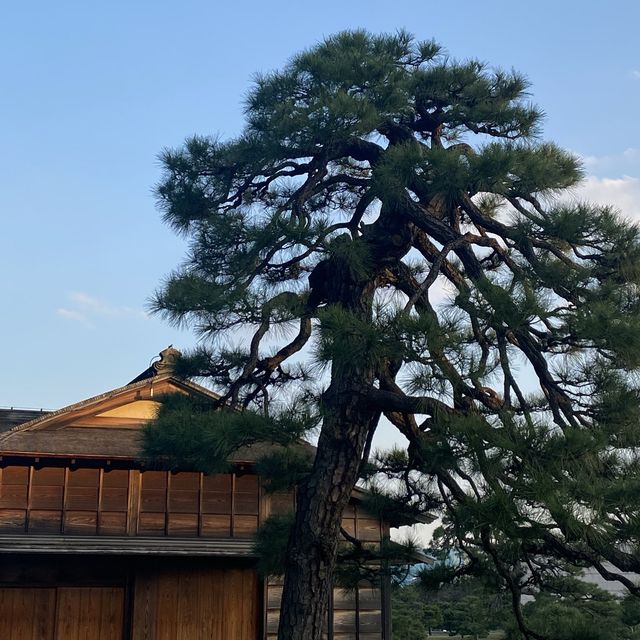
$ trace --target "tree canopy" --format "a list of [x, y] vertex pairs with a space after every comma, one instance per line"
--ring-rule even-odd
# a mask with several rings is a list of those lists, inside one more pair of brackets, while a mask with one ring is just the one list
[[[609, 208], [567, 199], [584, 175], [578, 158], [541, 138], [542, 111], [530, 102], [526, 78], [514, 71], [501, 71], [475, 60], [455, 61], [432, 41], [418, 41], [408, 34], [378, 35], [358, 31], [340, 33], [293, 57], [282, 70], [258, 76], [245, 101], [246, 129], [233, 140], [198, 135], [161, 155], [164, 175], [156, 191], [166, 222], [191, 241], [188, 257], [157, 292], [152, 307], [173, 322], [194, 327], [203, 342], [178, 365], [181, 374], [208, 379], [221, 396], [215, 406], [236, 412], [196, 408], [196, 422], [185, 407], [168, 407], [146, 434], [147, 451], [211, 470], [235, 447], [266, 438], [286, 447], [312, 428], [319, 431], [316, 458], [309, 463], [283, 453], [277, 461], [297, 487], [298, 505], [286, 559], [280, 640], [319, 639], [340, 535], [340, 516], [356, 481], [367, 477], [379, 508], [394, 504], [443, 516], [442, 544], [455, 546], [463, 556], [458, 573], [489, 565], [509, 590], [524, 637], [543, 637], [527, 628], [519, 606], [522, 590], [556, 572], [558, 560], [592, 568], [638, 595], [638, 588], [623, 572], [640, 571], [637, 370], [640, 360], [640, 246], [638, 229]], [[385, 417], [407, 441], [407, 447], [386, 454], [371, 452], [373, 433]]]
[[[434, 629], [445, 630], [451, 636], [474, 639], [491, 637], [490, 630], [505, 640], [522, 640], [523, 635], [509, 607], [504, 600], [504, 594], [496, 585], [474, 576], [464, 576], [436, 591], [425, 590], [419, 580], [399, 585], [393, 591], [393, 640], [427, 640]], [[546, 590], [529, 595], [522, 609], [527, 625], [547, 640], [638, 640], [638, 599], [631, 595], [622, 599], [591, 583], [581, 580], [569, 571], [546, 584]]]

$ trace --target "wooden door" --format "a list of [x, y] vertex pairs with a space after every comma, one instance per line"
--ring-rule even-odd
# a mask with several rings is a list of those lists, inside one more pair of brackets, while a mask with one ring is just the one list
[[256, 640], [258, 636], [259, 601], [257, 576], [255, 570], [246, 568], [165, 568], [161, 570], [141, 572], [136, 579], [132, 640]]
[[124, 589], [119, 587], [76, 587], [24, 588], [0, 588], [0, 639], [5, 640], [123, 640]]

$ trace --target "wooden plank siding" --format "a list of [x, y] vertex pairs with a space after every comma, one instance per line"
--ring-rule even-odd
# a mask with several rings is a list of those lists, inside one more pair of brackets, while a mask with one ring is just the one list
[[216, 560], [172, 559], [153, 560], [119, 557], [109, 561], [103, 557], [86, 557], [76, 563], [60, 557], [0, 556], [0, 639], [8, 640], [258, 640], [261, 632], [260, 614], [262, 603], [259, 591], [260, 582], [252, 563]]
[[257, 530], [264, 506], [257, 475], [232, 473], [209, 476], [201, 473], [60, 467], [11, 466], [0, 469], [0, 534], [72, 535], [203, 537], [221, 538], [225, 537], [252, 538]]
[[123, 639], [124, 619], [124, 589], [115, 587], [61, 587], [57, 590], [57, 598], [55, 618], [55, 640], [119, 640]]
[[4, 640], [123, 640], [124, 605], [124, 589], [113, 587], [53, 587], [49, 588], [29, 587], [0, 588], [0, 637]]
[[[104, 541], [137, 537], [148, 546], [165, 540], [187, 545], [216, 539], [250, 543], [259, 525], [270, 514], [294, 510], [296, 497], [291, 493], [266, 494], [255, 474], [241, 472], [212, 475], [190, 472], [170, 472], [153, 470], [63, 467], [39, 467], [33, 465], [0, 467], [0, 535], [32, 541], [56, 537], [81, 540], [99, 536]], [[184, 558], [179, 561], [165, 556], [145, 565], [123, 547], [110, 557], [131, 563], [119, 579], [109, 585], [97, 579], [81, 588], [109, 588], [125, 590], [125, 584], [132, 584], [132, 602], [129, 614], [133, 640], [253, 639], [274, 640], [276, 636], [282, 587], [278, 579], [259, 583], [250, 560], [218, 561]], [[386, 591], [364, 584], [350, 592], [335, 588], [327, 620], [325, 640], [381, 640], [391, 638]], [[343, 529], [369, 545], [379, 545], [389, 529], [354, 501], [344, 510]], [[234, 612], [249, 626], [233, 627], [232, 617], [221, 623], [217, 607]], [[85, 568], [85, 558], [71, 554], [59, 566]], [[206, 593], [201, 604], [183, 601], [183, 594]], [[76, 587], [74, 578], [64, 580], [64, 587]], [[120, 614], [113, 610], [103, 614], [113, 620]], [[74, 640], [74, 630], [68, 630], [65, 640]], [[98, 604], [92, 605], [95, 616], [101, 612]], [[210, 635], [198, 635], [202, 627]], [[177, 628], [192, 629], [181, 634]], [[38, 637], [49, 640], [44, 631]], [[251, 594], [240, 599], [238, 593]], [[98, 546], [90, 553], [100, 553]]]
[[56, 593], [54, 588], [0, 588], [0, 637], [4, 640], [54, 640]]
[[191, 567], [175, 567], [143, 570], [136, 577], [132, 640], [256, 640], [259, 632], [259, 614], [258, 579], [254, 570], [241, 567], [214, 569]]

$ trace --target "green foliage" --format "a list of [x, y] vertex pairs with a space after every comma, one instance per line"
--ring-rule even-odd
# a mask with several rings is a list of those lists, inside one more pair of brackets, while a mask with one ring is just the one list
[[[439, 561], [423, 570], [422, 581], [396, 587], [392, 596], [392, 606], [394, 625], [394, 639], [428, 638], [433, 627], [447, 629], [450, 635], [475, 638], [488, 637], [491, 631], [502, 631], [506, 640], [525, 640], [529, 636], [546, 640], [630, 640], [637, 638], [637, 626], [640, 622], [638, 597], [628, 596], [621, 600], [593, 584], [585, 582], [568, 572], [561, 573], [541, 591], [537, 591], [534, 598], [528, 597], [522, 611], [530, 636], [524, 635], [505, 600], [504, 588], [484, 577], [458, 577], [443, 584], [438, 580], [455, 567], [448, 559], [441, 557]], [[431, 580], [424, 580], [432, 573]]]
[[427, 640], [430, 634], [430, 629], [441, 627], [443, 620], [442, 608], [437, 604], [427, 602], [421, 590], [415, 586], [396, 587], [392, 592], [392, 612], [393, 636], [394, 640]]
[[[534, 600], [527, 603], [522, 609], [529, 628], [548, 640], [622, 640], [634, 638], [632, 628], [623, 621], [622, 608], [619, 601], [613, 596], [595, 586], [573, 580], [570, 592], [563, 594], [538, 594]], [[506, 640], [520, 640], [523, 636], [515, 623], [507, 624]]]
[[[250, 411], [213, 410], [212, 402], [204, 402], [179, 394], [173, 394], [164, 398], [157, 419], [143, 430], [143, 447], [148, 457], [158, 465], [171, 468], [192, 469], [213, 473], [228, 471], [230, 455], [242, 447], [259, 442], [273, 443], [283, 447], [297, 446], [298, 440], [316, 426], [316, 418], [305, 411], [293, 406], [283, 410], [278, 415], [269, 417]], [[298, 454], [290, 454], [293, 459]]]
[[[431, 503], [419, 502], [421, 503], [407, 502], [404, 492], [390, 492], [379, 486], [371, 485], [363, 501], [363, 507], [366, 512], [381, 519], [392, 527], [399, 527], [405, 525], [410, 525], [420, 521], [429, 510], [436, 507], [438, 503], [436, 495], [431, 496]], [[426, 501], [428, 497], [426, 493], [423, 497]]]
[[304, 478], [308, 476], [312, 466], [312, 452], [306, 449], [291, 447], [275, 450], [259, 458], [256, 465], [256, 472], [263, 480], [265, 488], [268, 492], [293, 491], [298, 483]]
[[[477, 578], [464, 578], [434, 591], [426, 591], [420, 583], [412, 583], [408, 585], [396, 587], [392, 593], [392, 614], [394, 639], [405, 640], [420, 639], [429, 637], [433, 628], [446, 629], [452, 635], [477, 639], [488, 637], [491, 630], [501, 629], [505, 608], [499, 593], [493, 590]], [[437, 568], [437, 565], [426, 569], [425, 574]]]
[[462, 598], [457, 602], [448, 607], [443, 617], [446, 628], [463, 637], [468, 636], [475, 638], [483, 638], [488, 636], [491, 628], [486, 604], [480, 596], [474, 595], [470, 595]]
[[[458, 62], [430, 41], [420, 42], [405, 32], [384, 36], [355, 31], [340, 33], [293, 57], [282, 70], [259, 76], [246, 97], [246, 128], [236, 139], [225, 141], [199, 136], [161, 155], [164, 172], [156, 193], [166, 221], [190, 241], [188, 258], [157, 292], [151, 307], [174, 323], [189, 325], [202, 335], [202, 346], [177, 365], [182, 374], [208, 377], [220, 395], [211, 407], [167, 406], [145, 436], [146, 452], [175, 465], [218, 470], [232, 450], [261, 439], [286, 447], [320, 424], [320, 446], [335, 453], [311, 470], [287, 451], [262, 462], [262, 470], [275, 480], [281, 465], [281, 486], [343, 476], [341, 470], [357, 467], [375, 487], [390, 480], [389, 496], [374, 495], [380, 509], [398, 523], [408, 512], [428, 511], [442, 517], [441, 548], [460, 559], [449, 577], [490, 569], [515, 606], [532, 586], [541, 591], [570, 567], [607, 566], [622, 580], [624, 571], [640, 573], [640, 501], [637, 483], [640, 461], [640, 231], [610, 208], [568, 199], [583, 174], [578, 158], [539, 137], [542, 112], [530, 103], [526, 78], [473, 60]], [[371, 414], [386, 418], [409, 441], [405, 451], [370, 457]], [[331, 499], [331, 480], [319, 501]], [[554, 603], [559, 619], [564, 603]], [[280, 409], [296, 398], [294, 409]], [[475, 599], [464, 610], [476, 611]]]
[[259, 575], [263, 577], [272, 576], [281, 576], [284, 572], [284, 568], [286, 563], [287, 545], [293, 524], [294, 515], [290, 513], [281, 515], [270, 515], [259, 529], [254, 546], [258, 561], [257, 568]]
[[635, 633], [640, 625], [640, 598], [636, 597], [628, 593], [623, 599], [621, 603], [621, 621], [630, 628]]

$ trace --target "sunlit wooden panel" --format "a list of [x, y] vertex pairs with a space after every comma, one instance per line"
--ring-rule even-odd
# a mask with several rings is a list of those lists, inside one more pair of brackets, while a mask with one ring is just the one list
[[123, 418], [136, 418], [144, 420], [150, 420], [155, 418], [160, 407], [160, 403], [154, 401], [144, 400], [139, 400], [96, 414], [100, 417]]
[[231, 533], [231, 515], [219, 515], [203, 514], [201, 518], [201, 535], [207, 537], [229, 537]]
[[233, 536], [240, 538], [247, 538], [255, 536], [258, 528], [258, 516], [253, 516], [235, 515], [233, 522]]

